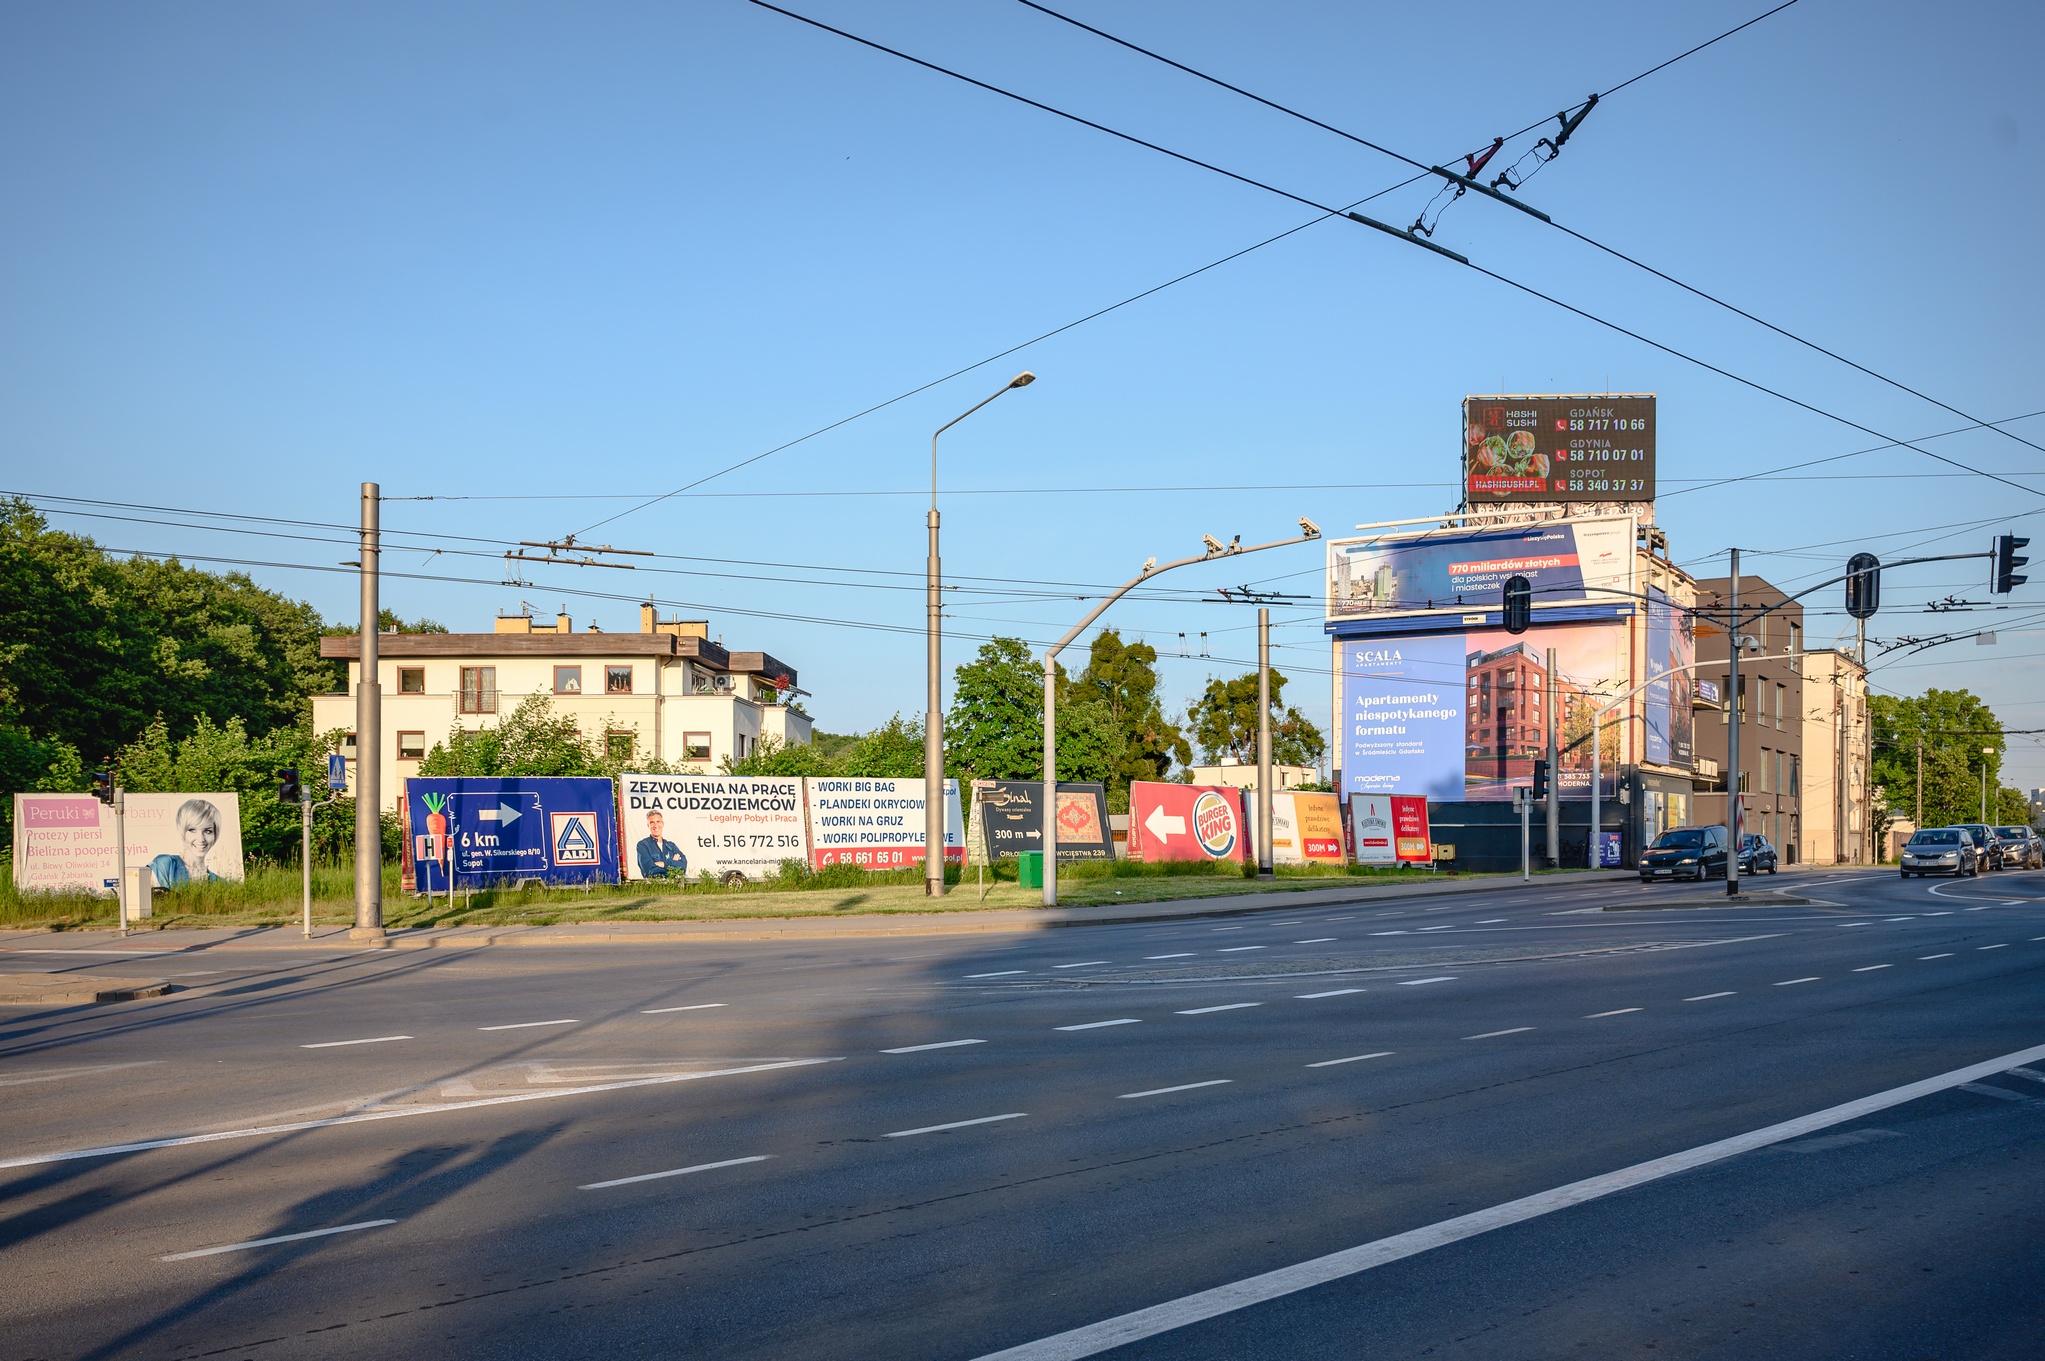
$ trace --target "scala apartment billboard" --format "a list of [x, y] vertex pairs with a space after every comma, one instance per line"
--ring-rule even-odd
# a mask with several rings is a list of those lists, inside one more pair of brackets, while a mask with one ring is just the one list
[[1243, 790], [1228, 786], [1204, 786], [1134, 780], [1131, 784], [1128, 857], [1138, 861], [1213, 860], [1246, 861], [1250, 849]]
[[1387, 636], [1459, 625], [1502, 626], [1503, 585], [1515, 575], [1531, 583], [1535, 618], [1554, 622], [1622, 617], [1632, 614], [1636, 526], [1633, 516], [1610, 516], [1479, 529], [1462, 526], [1381, 534], [1328, 542], [1326, 631], [1340, 637]]
[[[922, 865], [926, 859], [925, 782], [921, 777], [896, 779], [805, 778], [803, 783], [809, 814], [811, 864], [817, 868], [843, 864], [878, 870]], [[948, 863], [964, 862], [964, 834], [957, 779], [944, 780], [944, 857]]]
[[1463, 405], [1463, 477], [1465, 500], [1471, 504], [1586, 502], [1652, 502], [1655, 498], [1655, 396], [1651, 394], [1466, 396]]
[[[1042, 781], [981, 780], [973, 782], [972, 812], [967, 843], [967, 864], [983, 864], [1042, 849]], [[1058, 783], [1057, 854], [1060, 862], [1114, 858], [1104, 784], [1080, 782]]]
[[721, 880], [734, 873], [756, 880], [774, 876], [782, 860], [808, 861], [808, 833], [800, 778], [644, 774], [628, 773], [619, 776], [625, 872], [627, 879], [683, 878], [693, 873], [700, 879]]
[[[174, 889], [196, 882], [244, 878], [238, 794], [223, 792], [200, 793], [125, 793], [123, 825], [128, 869], [149, 866], [156, 887]], [[19, 793], [14, 795], [13, 882], [17, 890], [49, 892], [69, 889], [111, 894], [118, 873], [113, 809], [87, 794]]]
[[599, 778], [510, 777], [410, 777], [403, 782], [410, 886], [426, 892], [536, 881], [547, 884], [615, 883], [620, 880], [615, 795], [612, 780]]

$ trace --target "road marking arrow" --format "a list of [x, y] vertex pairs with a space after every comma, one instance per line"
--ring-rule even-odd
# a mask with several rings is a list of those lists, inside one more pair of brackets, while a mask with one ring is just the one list
[[1171, 834], [1184, 834], [1186, 830], [1186, 823], [1183, 817], [1165, 815], [1161, 805], [1156, 805], [1144, 822], [1145, 829], [1161, 843], [1167, 843]]

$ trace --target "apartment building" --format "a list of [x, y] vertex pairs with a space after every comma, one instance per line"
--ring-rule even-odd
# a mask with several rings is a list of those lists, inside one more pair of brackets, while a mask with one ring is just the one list
[[1866, 668], [1849, 651], [1819, 648], [1802, 654], [1804, 763], [1800, 805], [1803, 816], [1799, 861], [1816, 864], [1865, 864], [1874, 862], [1869, 782], [1870, 738]]
[[[1721, 697], [1717, 721], [1699, 721], [1695, 736], [1700, 769], [1708, 762], [1718, 773], [1697, 781], [1695, 821], [1730, 825], [1727, 793], [1730, 717], [1735, 710], [1741, 714], [1741, 759], [1736, 786], [1746, 795], [1746, 832], [1765, 835], [1778, 849], [1783, 863], [1799, 863], [1805, 841], [1805, 692], [1802, 607], [1761, 577], [1743, 575], [1739, 583], [1745, 635], [1754, 639], [1758, 648], [1742, 651], [1737, 695], [1731, 685], [1730, 640], [1723, 627], [1701, 617], [1696, 624], [1696, 654], [1700, 665], [1699, 676], [1715, 684]], [[1723, 611], [1730, 601], [1730, 578], [1698, 580], [1698, 605], [1707, 611]]]

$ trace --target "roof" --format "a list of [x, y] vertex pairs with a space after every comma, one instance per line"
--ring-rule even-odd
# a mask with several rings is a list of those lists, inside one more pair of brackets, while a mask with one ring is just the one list
[[[791, 687], [796, 681], [796, 670], [764, 652], [731, 652], [709, 640], [662, 633], [565, 633], [503, 634], [491, 633], [380, 633], [379, 653], [382, 658], [486, 659], [508, 657], [542, 658], [645, 657], [688, 659], [713, 670], [758, 676], [772, 684], [785, 675]], [[324, 635], [320, 641], [321, 658], [354, 661], [360, 657], [360, 635]]]

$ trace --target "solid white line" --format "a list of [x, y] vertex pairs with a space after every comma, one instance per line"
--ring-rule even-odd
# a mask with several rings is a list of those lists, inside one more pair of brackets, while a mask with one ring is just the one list
[[1018, 1112], [966, 1120], [887, 1133], [881, 1137], [894, 1138], [906, 1137], [1022, 1118], [1027, 1114]]
[[1294, 942], [1298, 944], [1325, 943], [1334, 941], [1338, 938], [1311, 938]]
[[755, 1155], [738, 1158], [585, 1184], [577, 1189], [596, 1190], [691, 1174], [768, 1160], [773, 1155]]
[[1529, 1026], [1523, 1026], [1463, 1037], [1466, 1040], [1477, 1040], [1527, 1032], [1536, 1028]]
[[878, 1052], [889, 1054], [905, 1054], [985, 1043], [980, 1039], [959, 1039], [950, 1041], [929, 1043], [886, 1049]]
[[1110, 961], [1097, 960], [1095, 961], [1086, 961], [1055, 965], [1053, 967], [1059, 969], [1064, 969], [1102, 965], [1110, 963]]
[[525, 1028], [545, 1027], [580, 1023], [576, 1019], [572, 1018], [565, 1019], [478, 1027], [478, 1031], [501, 1031]]
[[1198, 1322], [1330, 1282], [1486, 1233], [1857, 1119], [2045, 1057], [2045, 1046], [2037, 1046], [1793, 1119], [1402, 1233], [982, 1356], [977, 1361], [1076, 1361]]
[[1111, 1026], [1139, 1023], [1138, 1018], [1121, 1018], [1081, 1024], [1055, 1027], [1056, 1031], [1080, 1031]]
[[1722, 997], [1737, 995], [1732, 991], [1721, 991], [1682, 999], [1687, 1002], [1703, 1000], [1710, 1000]]
[[719, 1008], [728, 1005], [723, 1003], [705, 1003], [643, 1010], [640, 1014], [662, 1014], [703, 1009]]
[[1952, 957], [1952, 952], [1945, 952], [1922, 957], [1919, 957], [1920, 962]]
[[1791, 980], [1785, 980], [1777, 982], [1772, 986], [1787, 986], [1805, 983], [1813, 981], [1821, 981], [1819, 976], [1810, 976]]
[[1399, 980], [1399, 985], [1406, 986], [1413, 986], [1430, 984], [1448, 981], [1454, 981], [1455, 976], [1439, 976], [1426, 978], [1405, 980]]
[[363, 1039], [302, 1044], [300, 1048], [315, 1049], [408, 1040], [415, 1038], [408, 1035], [393, 1035], [391, 1036], [368, 1038]]
[[261, 1239], [168, 1255], [159, 1257], [158, 1261], [173, 1262], [309, 1239], [394, 1224], [398, 1220], [386, 1218], [316, 1230], [276, 1236]]
[[1195, 952], [1179, 952], [1146, 957], [1147, 960], [1162, 960], [1178, 958], [1192, 957]]
[[969, 979], [978, 979], [1017, 975], [1024, 973], [1028, 970], [1014, 969], [964, 976]]
[[1226, 1085], [1233, 1080], [1219, 1079], [1186, 1084], [1158, 1089], [1121, 1094], [1117, 1099], [1133, 1099], [1178, 1092], [1217, 1085]]
[[1861, 966], [1854, 969], [1853, 972], [1862, 972], [1875, 971], [1888, 968], [1893, 966], [1887, 964], [1878, 964], [1870, 966]]
[[1175, 1014], [1186, 1015], [1198, 1015], [1259, 1006], [1261, 1003], [1249, 1002], [1238, 1002], [1240, 1003], [1218, 1005], [1179, 1011]]
[[1304, 1065], [1309, 1068], [1332, 1066], [1381, 1057], [1389, 1056], [1395, 1051], [1377, 1051], [1377, 1052], [1311, 1063]]
[[1310, 994], [1296, 995], [1297, 1000], [1314, 1000], [1329, 997], [1359, 993], [1366, 990], [1361, 988], [1344, 988]]
[[1251, 946], [1233, 947], [1222, 947], [1216, 952], [1234, 952], [1250, 950], [1259, 950], [1267, 947], [1260, 945], [1249, 945]]
[[2000, 948], [2006, 948], [2006, 943], [2000, 943], [1996, 944], [1986, 945], [1976, 948], [1979, 950], [1990, 950]]
[[1628, 1007], [1600, 1013], [1589, 1014], [1585, 1019], [1597, 1019], [1642, 1011], [1641, 1007]]
[[730, 1068], [631, 1079], [409, 1107], [378, 1108], [333, 1117], [17, 1157], [0, 1160], [0, 1170], [73, 1160], [297, 1132], [315, 1129], [549, 1099], [833, 1062], [837, 1058], [809, 1058], [772, 1061]]

